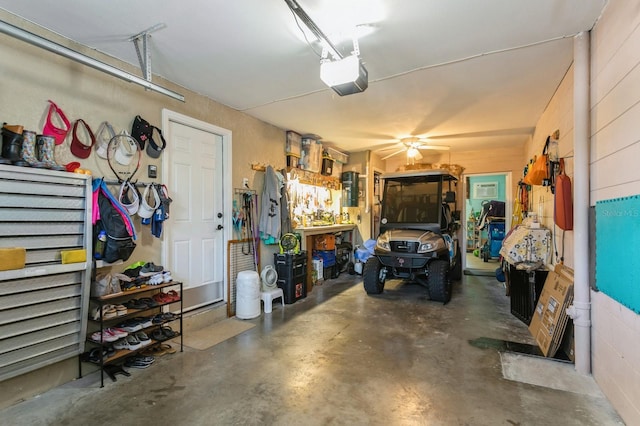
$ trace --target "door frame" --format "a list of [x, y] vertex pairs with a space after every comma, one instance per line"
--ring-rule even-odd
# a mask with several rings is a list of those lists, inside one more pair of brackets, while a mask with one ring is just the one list
[[[227, 277], [227, 242], [230, 238], [230, 233], [232, 229], [232, 199], [233, 195], [232, 186], [232, 131], [168, 109], [162, 108], [162, 129], [168, 129], [171, 122], [191, 127], [200, 130], [218, 135], [222, 137], [222, 159], [221, 163], [222, 171], [222, 188], [223, 192], [222, 203], [223, 203], [222, 210], [224, 215], [223, 222], [223, 252], [224, 256], [223, 267], [223, 281], [224, 285], [223, 292], [223, 301], [227, 302], [228, 287], [229, 285]], [[169, 164], [169, 160], [166, 155], [162, 157], [162, 182], [168, 186], [168, 176], [167, 172]], [[161, 254], [163, 264], [168, 264], [168, 247], [163, 240]], [[166, 143], [171, 143], [168, 139]]]
[[[471, 192], [472, 188], [467, 188], [467, 177], [492, 176], [505, 176], [505, 231], [509, 231], [512, 220], [513, 193], [512, 188], [512, 171], [508, 172], [495, 172], [462, 174], [461, 179], [463, 187], [463, 195]], [[464, 271], [467, 269], [466, 255], [467, 239], [467, 221], [469, 212], [466, 211], [466, 195], [463, 199], [461, 213], [462, 224], [461, 229], [463, 235], [461, 250], [463, 250], [464, 255], [462, 257], [463, 261], [462, 265]]]

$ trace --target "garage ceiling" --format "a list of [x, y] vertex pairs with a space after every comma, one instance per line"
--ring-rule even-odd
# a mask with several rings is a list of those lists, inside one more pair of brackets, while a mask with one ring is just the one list
[[[322, 139], [346, 151], [379, 150], [407, 136], [425, 137], [456, 152], [523, 144], [532, 133], [536, 123], [572, 62], [573, 35], [593, 28], [607, 0], [543, 0], [529, 1], [495, 0], [297, 0], [300, 5], [324, 32], [333, 34], [334, 24], [348, 22], [372, 32], [359, 39], [361, 57], [369, 73], [369, 88], [363, 93], [341, 97], [319, 80], [319, 44], [308, 44], [285, 0], [250, 0], [234, 1], [212, 0], [56, 0], [0, 0], [0, 7], [73, 40], [138, 66], [138, 58], [130, 37], [161, 23], [167, 26], [151, 34], [150, 43], [153, 73], [226, 105], [284, 129], [320, 135]], [[354, 48], [350, 39], [335, 44], [345, 56]]]

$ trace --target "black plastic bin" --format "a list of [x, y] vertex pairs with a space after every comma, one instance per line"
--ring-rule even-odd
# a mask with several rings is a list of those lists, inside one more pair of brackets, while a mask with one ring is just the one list
[[306, 279], [307, 271], [307, 255], [305, 250], [298, 254], [291, 254], [287, 253], [283, 254], [274, 253], [274, 260], [276, 271], [278, 275], [277, 286], [283, 289], [285, 304], [291, 304], [298, 300], [307, 297]]
[[544, 287], [544, 283], [548, 274], [548, 270], [534, 270], [530, 272], [525, 270], [518, 270], [514, 265], [509, 265], [509, 272], [511, 313], [526, 324], [530, 324], [536, 305]]

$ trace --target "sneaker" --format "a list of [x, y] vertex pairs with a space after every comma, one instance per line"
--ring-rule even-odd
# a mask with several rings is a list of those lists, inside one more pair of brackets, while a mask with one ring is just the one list
[[144, 327], [141, 324], [141, 322], [134, 319], [130, 319], [118, 324], [118, 326], [117, 327], [128, 332], [135, 332], [140, 330]]
[[158, 273], [160, 274], [153, 275], [148, 281], [148, 284], [152, 285], [156, 285], [161, 284], [164, 282], [164, 277], [162, 273]]
[[106, 332], [106, 330], [102, 330], [104, 331], [98, 331], [91, 334], [90, 339], [95, 342], [99, 343], [108, 342], [114, 342], [118, 340], [119, 338], [114, 335], [114, 334]]
[[145, 361], [144, 358], [138, 357], [130, 357], [125, 360], [124, 364], [126, 367], [133, 368], [137, 368], [142, 369], [147, 368], [154, 362]]
[[133, 319], [138, 322], [141, 326], [141, 328], [144, 328], [149, 327], [153, 325], [152, 318], [153, 317], [137, 317]]
[[121, 304], [117, 304], [119, 305], [114, 305], [114, 307], [116, 311], [117, 316], [121, 316], [126, 315], [128, 310], [127, 307]]
[[173, 281], [173, 279], [170, 271], [166, 271], [164, 272], [163, 273], [163, 282], [166, 283]]
[[127, 336], [129, 333], [125, 330], [121, 328], [116, 327], [113, 327], [105, 329], [105, 332], [107, 332], [115, 336], [119, 339]]
[[157, 265], [153, 263], [150, 262], [145, 264], [140, 268], [139, 275], [143, 277], [149, 277], [157, 274], [163, 271], [164, 270], [163, 266]]
[[139, 268], [145, 265], [147, 263], [144, 261], [138, 261], [126, 267], [125, 270], [126, 271], [135, 270], [133, 269]]

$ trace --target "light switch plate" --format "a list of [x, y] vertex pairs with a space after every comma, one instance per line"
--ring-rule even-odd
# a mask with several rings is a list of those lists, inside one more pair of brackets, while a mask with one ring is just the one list
[[151, 178], [156, 178], [157, 176], [157, 166], [155, 165], [148, 165], [148, 177]]

